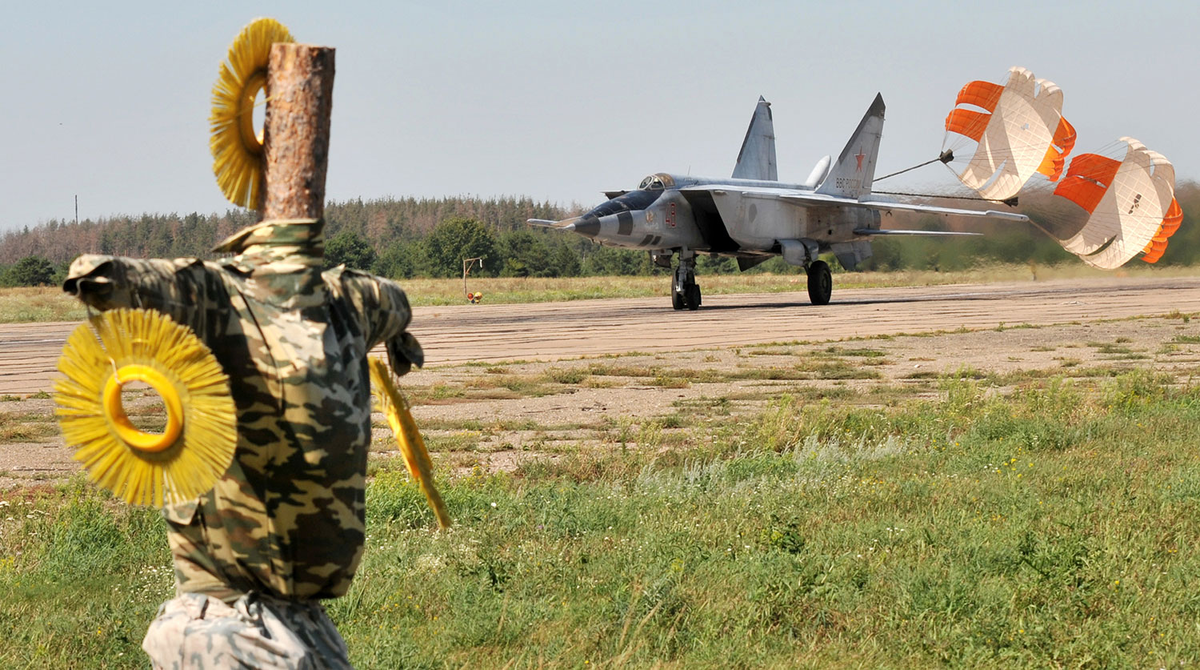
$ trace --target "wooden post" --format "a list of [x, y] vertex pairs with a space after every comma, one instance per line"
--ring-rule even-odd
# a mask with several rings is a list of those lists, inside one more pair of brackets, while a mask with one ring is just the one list
[[323, 213], [329, 142], [335, 48], [278, 42], [271, 47], [266, 88], [267, 104], [264, 123], [264, 139], [265, 165], [262, 188], [264, 203], [261, 215], [264, 220], [279, 219], [321, 218]]

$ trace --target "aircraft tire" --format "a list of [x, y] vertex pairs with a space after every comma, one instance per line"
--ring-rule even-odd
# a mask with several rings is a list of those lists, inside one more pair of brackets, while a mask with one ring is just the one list
[[830, 302], [832, 290], [832, 280], [830, 268], [826, 262], [818, 260], [809, 265], [807, 269], [808, 280], [807, 287], [811, 302], [815, 305], [826, 305]]
[[701, 293], [699, 285], [695, 284], [691, 284], [686, 287], [685, 303], [688, 310], [695, 311], [700, 307], [701, 301]]
[[684, 305], [684, 298], [682, 294], [672, 289], [672, 306], [674, 310], [678, 311], [683, 309]]

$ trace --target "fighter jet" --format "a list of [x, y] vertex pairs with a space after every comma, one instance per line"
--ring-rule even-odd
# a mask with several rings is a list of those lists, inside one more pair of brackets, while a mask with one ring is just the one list
[[701, 304], [701, 290], [694, 277], [697, 253], [737, 258], [739, 269], [744, 271], [778, 254], [789, 264], [806, 268], [808, 292], [813, 305], [829, 304], [833, 282], [828, 264], [817, 256], [830, 251], [848, 272], [871, 255], [871, 238], [882, 235], [976, 235], [968, 233], [881, 229], [881, 212], [905, 211], [997, 219], [1020, 222], [1029, 220], [1024, 215], [990, 209], [983, 211], [896, 202], [871, 193], [886, 108], [882, 96], [877, 95], [835, 162], [823, 156], [803, 183], [778, 182], [773, 121], [770, 104], [760, 96], [750, 123], [731, 178], [709, 178], [667, 173], [650, 174], [633, 190], [605, 191], [608, 200], [581, 216], [559, 221], [529, 219], [530, 225], [574, 232], [610, 246], [647, 250], [658, 266], [671, 269], [673, 255], [678, 257], [672, 284], [672, 305], [675, 310], [697, 310]]

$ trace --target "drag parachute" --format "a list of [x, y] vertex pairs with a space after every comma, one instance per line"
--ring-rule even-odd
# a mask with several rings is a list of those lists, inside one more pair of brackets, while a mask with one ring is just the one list
[[1127, 137], [1120, 140], [1127, 146], [1123, 160], [1090, 153], [1076, 155], [1052, 195], [1070, 201], [1088, 213], [1088, 218], [1078, 232], [1060, 242], [1066, 250], [1077, 255], [1087, 264], [1104, 269], [1115, 269], [1142, 252], [1144, 261], [1155, 263], [1165, 250], [1168, 238], [1178, 229], [1183, 217], [1182, 211], [1174, 197], [1175, 168], [1163, 155], [1148, 149], [1137, 140]]
[[1155, 263], [1161, 258], [1167, 247], [1169, 238], [1176, 232], [1182, 223], [1183, 213], [1176, 199], [1172, 199], [1169, 209], [1151, 243], [1143, 250], [1145, 254], [1141, 259], [1148, 263]]
[[[1054, 83], [1038, 78], [1022, 67], [1010, 68], [1008, 81], [1003, 86], [986, 81], [971, 81], [959, 91], [954, 108], [946, 118], [946, 137], [943, 145], [945, 160], [965, 160], [967, 164], [961, 171], [955, 170], [961, 181], [987, 199], [1004, 200], [1014, 197], [1035, 175], [1040, 174], [1053, 183], [1061, 176], [1065, 159], [1075, 145], [1075, 130], [1062, 115], [1063, 93]], [[972, 141], [976, 144], [972, 154], [968, 148]]]

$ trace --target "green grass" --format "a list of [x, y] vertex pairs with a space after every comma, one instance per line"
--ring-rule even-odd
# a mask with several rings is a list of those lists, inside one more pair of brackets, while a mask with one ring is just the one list
[[67, 487], [4, 492], [0, 512], [0, 588], [5, 594], [0, 606], [0, 630], [6, 643], [0, 648], [0, 667], [144, 667], [146, 663], [139, 643], [160, 602], [173, 595], [173, 571], [158, 513], [115, 504], [110, 496], [98, 494], [78, 479]]
[[59, 433], [58, 427], [52, 416], [48, 416], [44, 413], [26, 412], [0, 412], [0, 443], [37, 441]]
[[865, 370], [858, 367], [859, 363], [869, 365], [875, 362], [869, 358], [865, 361], [852, 363], [839, 359], [833, 359], [814, 364], [810, 363], [800, 366], [801, 370], [811, 372], [813, 377], [817, 379], [832, 380], [865, 379], [877, 379], [882, 376], [875, 370]]
[[57, 321], [82, 321], [86, 316], [86, 310], [82, 303], [65, 293], [58, 287], [24, 287], [22, 288], [0, 288], [0, 323], [52, 322]]
[[886, 356], [886, 352], [874, 349], [862, 348], [845, 349], [835, 346], [831, 346], [818, 353], [824, 355], [837, 357], [842, 356], [859, 357], [869, 359], [881, 358]]
[[[973, 373], [939, 378], [936, 399], [922, 400], [893, 389], [894, 406], [869, 407], [799, 395], [779, 397], [753, 416], [728, 416], [729, 398], [704, 398], [677, 403], [687, 419], [613, 423], [611, 437], [647, 447], [584, 452], [527, 462], [510, 474], [476, 473], [442, 481], [441, 488], [457, 527], [437, 534], [424, 499], [400, 467], [379, 469], [368, 489], [368, 548], [353, 589], [329, 607], [359, 667], [721, 667], [1177, 667], [1200, 656], [1200, 595], [1193, 586], [1200, 567], [1200, 458], [1193, 427], [1200, 422], [1200, 391], [1149, 371], [1091, 379], [1034, 379], [1003, 396]], [[171, 595], [162, 525], [152, 512], [128, 509], [76, 481], [65, 487], [5, 492], [0, 522], [0, 666], [143, 667], [139, 641], [158, 602]]]

